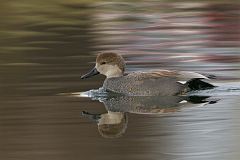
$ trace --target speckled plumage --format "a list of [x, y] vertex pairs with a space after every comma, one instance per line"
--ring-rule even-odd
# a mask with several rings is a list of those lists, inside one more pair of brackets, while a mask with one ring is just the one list
[[131, 73], [127, 75], [119, 77], [108, 78], [104, 81], [103, 88], [110, 91], [126, 94], [131, 95], [163, 95], [161, 96], [168, 95], [176, 95], [181, 94], [186, 92], [187, 90], [185, 85], [178, 82], [177, 83], [178, 80], [176, 76], [178, 75], [177, 72], [173, 72], [167, 71], [163, 70], [165, 71], [153, 72], [139, 72]]

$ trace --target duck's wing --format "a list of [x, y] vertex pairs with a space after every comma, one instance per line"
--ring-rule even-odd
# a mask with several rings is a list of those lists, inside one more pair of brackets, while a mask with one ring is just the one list
[[151, 78], [155, 78], [170, 77], [174, 77], [178, 76], [178, 72], [176, 71], [170, 70], [172, 71], [168, 70], [149, 70], [151, 71], [135, 72], [133, 74], [129, 74], [137, 77], [138, 77], [142, 79], [148, 78], [147, 79]]
[[183, 83], [181, 84], [185, 84], [188, 80], [189, 81], [193, 79], [209, 79], [209, 78], [201, 74], [195, 72], [185, 71], [178, 71], [178, 75], [176, 76], [178, 80], [178, 82]]
[[181, 83], [182, 84], [186, 85], [192, 90], [196, 90], [211, 89], [216, 87], [216, 86], [208, 82], [205, 81], [210, 79], [209, 78], [201, 74], [195, 72], [183, 71], [179, 71], [179, 75], [177, 76], [178, 80], [177, 82]]
[[[177, 80], [182, 81], [188, 81], [192, 79], [208, 79], [207, 77], [201, 74], [195, 72], [185, 71], [168, 70], [153, 70], [151, 71], [138, 73], [137, 71], [136, 73], [144, 77], [160, 78], [163, 77], [175, 77]], [[143, 76], [144, 75], [146, 76]]]
[[201, 74], [195, 72], [185, 71], [176, 71], [164, 70], [161, 70], [157, 71], [152, 71], [148, 73], [149, 77], [154, 78], [159, 78], [170, 77], [171, 80], [173, 78], [175, 81], [184, 85], [186, 85], [192, 90], [207, 89], [214, 88], [215, 86], [211, 84], [201, 80], [204, 79], [209, 79], [209, 78]]

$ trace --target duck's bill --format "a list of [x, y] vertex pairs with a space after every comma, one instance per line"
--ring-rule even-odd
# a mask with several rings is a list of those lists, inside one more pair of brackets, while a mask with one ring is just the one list
[[99, 73], [96, 68], [93, 68], [90, 72], [82, 76], [81, 75], [81, 79], [83, 79], [91, 77], [95, 75], [99, 74]]

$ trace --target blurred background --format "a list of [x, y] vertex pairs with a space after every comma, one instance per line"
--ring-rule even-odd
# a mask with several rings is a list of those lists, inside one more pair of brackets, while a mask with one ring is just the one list
[[[50, 0], [46, 1], [28, 0], [0, 0], [0, 144], [0, 159], [34, 160], [89, 159], [188, 159], [229, 159], [239, 160], [240, 120], [239, 116], [240, 74], [240, 4], [238, 0], [188, 1], [161, 0], [157, 1], [146, 0], [134, 1], [68, 0]], [[102, 51], [114, 51], [123, 55], [127, 62], [127, 71], [133, 71], [149, 69], [166, 69], [189, 70], [216, 76], [214, 83], [228, 86], [225, 92], [218, 93], [223, 100], [211, 106], [175, 113], [168, 116], [130, 115], [128, 131], [122, 138], [109, 140], [103, 139], [98, 133], [95, 123], [90, 122], [80, 116], [81, 110], [89, 110], [93, 112], [106, 112], [103, 104], [86, 98], [59, 96], [60, 93], [70, 93], [99, 88], [102, 84], [104, 77], [100, 76], [83, 81], [79, 77], [94, 66], [96, 54]]]

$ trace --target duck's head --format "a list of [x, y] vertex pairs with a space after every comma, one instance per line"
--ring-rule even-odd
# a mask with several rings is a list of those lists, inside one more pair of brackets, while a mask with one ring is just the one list
[[81, 75], [81, 79], [87, 78], [95, 75], [99, 74], [99, 73], [104, 75], [108, 78], [115, 77], [119, 77], [123, 75], [124, 73], [125, 68], [125, 64], [124, 60], [122, 56], [115, 53], [109, 52], [105, 52], [107, 53], [102, 53], [98, 54], [97, 58], [96, 59], [96, 64], [94, 68], [88, 73], [82, 76]]

